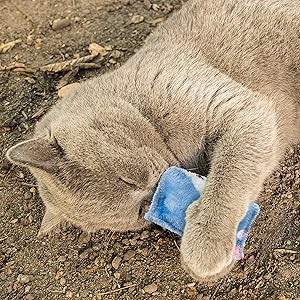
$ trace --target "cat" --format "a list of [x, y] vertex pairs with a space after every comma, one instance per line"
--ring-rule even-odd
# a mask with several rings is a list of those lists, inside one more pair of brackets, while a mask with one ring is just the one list
[[40, 195], [47, 207], [39, 234], [45, 234], [67, 221], [90, 232], [105, 228], [119, 231], [138, 230], [149, 225], [143, 218], [161, 174], [170, 166], [176, 165], [208, 176], [206, 186], [200, 200], [195, 202], [187, 209], [186, 224], [181, 244], [181, 257], [184, 268], [197, 280], [210, 280], [226, 274], [234, 264], [233, 257], [236, 229], [250, 202], [257, 199], [265, 180], [278, 165], [288, 146], [299, 142], [300, 136], [299, 114], [300, 110], [300, 7], [298, 1], [288, 0], [190, 0], [147, 38], [145, 45], [120, 68], [82, 83], [80, 88], [70, 93], [57, 103], [36, 125], [33, 138], [18, 144], [8, 150], [7, 157], [11, 162], [29, 168], [38, 182]]

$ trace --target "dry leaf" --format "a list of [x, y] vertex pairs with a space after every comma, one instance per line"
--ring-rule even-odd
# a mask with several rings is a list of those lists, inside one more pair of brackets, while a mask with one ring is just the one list
[[14, 62], [10, 64], [6, 66], [4, 66], [0, 65], [0, 71], [8, 71], [12, 70], [18, 72], [33, 73], [34, 71], [34, 70], [26, 66], [25, 64], [17, 62]]
[[22, 42], [22, 40], [20, 39], [4, 44], [1, 44], [0, 47], [0, 53], [5, 53], [9, 51], [16, 45]]
[[108, 54], [108, 50], [107, 50], [103, 47], [99, 45], [96, 43], [91, 43], [88, 48], [91, 54], [95, 53], [100, 54], [102, 56], [106, 56]]
[[57, 72], [64, 71], [68, 71], [74, 69], [75, 67], [79, 67], [80, 62], [81, 63], [85, 63], [90, 61], [98, 55], [99, 54], [91, 54], [77, 59], [73, 59], [58, 63], [49, 64], [40, 68], [41, 71], [52, 72], [56, 73]]
[[86, 56], [76, 58], [62, 62], [59, 63], [49, 64], [45, 66], [40, 67], [40, 70], [46, 72], [52, 72], [56, 73], [57, 72], [73, 70], [75, 68], [84, 69], [97, 68], [100, 66], [99, 65], [90, 62], [99, 55], [104, 56], [100, 53], [105, 53], [106, 49], [95, 43], [91, 43], [89, 47], [89, 50], [91, 54]]

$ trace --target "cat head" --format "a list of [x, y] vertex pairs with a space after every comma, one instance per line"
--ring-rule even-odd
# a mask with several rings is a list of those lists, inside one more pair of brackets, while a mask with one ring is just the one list
[[166, 147], [153, 127], [137, 110], [128, 103], [122, 100], [112, 101], [111, 97], [105, 101], [84, 101], [84, 98], [92, 99], [95, 97], [83, 90], [75, 93], [55, 105], [36, 127], [35, 133], [32, 139], [19, 143], [8, 150], [7, 157], [10, 161], [18, 165], [28, 167], [37, 180], [40, 195], [46, 207], [46, 211], [41, 225], [40, 234], [46, 234], [66, 221], [80, 227], [84, 230], [91, 232], [101, 229], [111, 229], [117, 231], [136, 230], [147, 226], [144, 215], [160, 176], [169, 165], [177, 162]]

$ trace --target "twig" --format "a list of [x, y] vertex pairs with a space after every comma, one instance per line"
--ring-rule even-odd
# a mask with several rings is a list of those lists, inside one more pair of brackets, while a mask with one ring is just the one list
[[175, 240], [173, 241], [175, 245], [179, 252], [180, 252], [180, 249], [176, 241]]
[[275, 249], [273, 250], [282, 254], [288, 253], [291, 254], [297, 254], [298, 252], [294, 250], [287, 249], [281, 248], [277, 248], [279, 249]]
[[33, 187], [38, 187], [38, 185], [24, 182], [21, 182], [21, 186], [22, 185]]
[[127, 289], [131, 287], [137, 286], [137, 284], [132, 284], [130, 285], [129, 285], [125, 287], [120, 288], [113, 290], [107, 292], [97, 293], [97, 296], [101, 296], [111, 294], [122, 290]]
[[32, 19], [23, 9], [19, 7], [14, 3], [11, 4], [26, 18], [24, 19], [26, 19], [31, 22], [32, 25], [35, 25], [35, 23]]

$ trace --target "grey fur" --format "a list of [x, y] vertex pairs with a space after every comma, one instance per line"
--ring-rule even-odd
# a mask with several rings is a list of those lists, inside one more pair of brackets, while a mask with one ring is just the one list
[[181, 247], [183, 265], [197, 279], [212, 278], [230, 270], [234, 248], [236, 228], [250, 201], [256, 200], [265, 179], [277, 166], [288, 146], [299, 141], [300, 133], [299, 117], [300, 103], [300, 43], [299, 39], [300, 17], [299, 1], [287, 0], [190, 0], [180, 11], [172, 16], [149, 37], [145, 45], [119, 69], [83, 83], [80, 89], [67, 96], [52, 108], [48, 114], [37, 124], [33, 139], [17, 145], [8, 151], [7, 156], [14, 163], [29, 167], [39, 183], [40, 193], [46, 206], [46, 212], [41, 229], [41, 234], [50, 231], [64, 221], [68, 221], [88, 231], [93, 231], [103, 228], [118, 230], [134, 230], [147, 226], [143, 215], [162, 172], [170, 165], [179, 165], [188, 169], [199, 169], [200, 164], [209, 173], [206, 187], [201, 200], [194, 203], [189, 207]]

